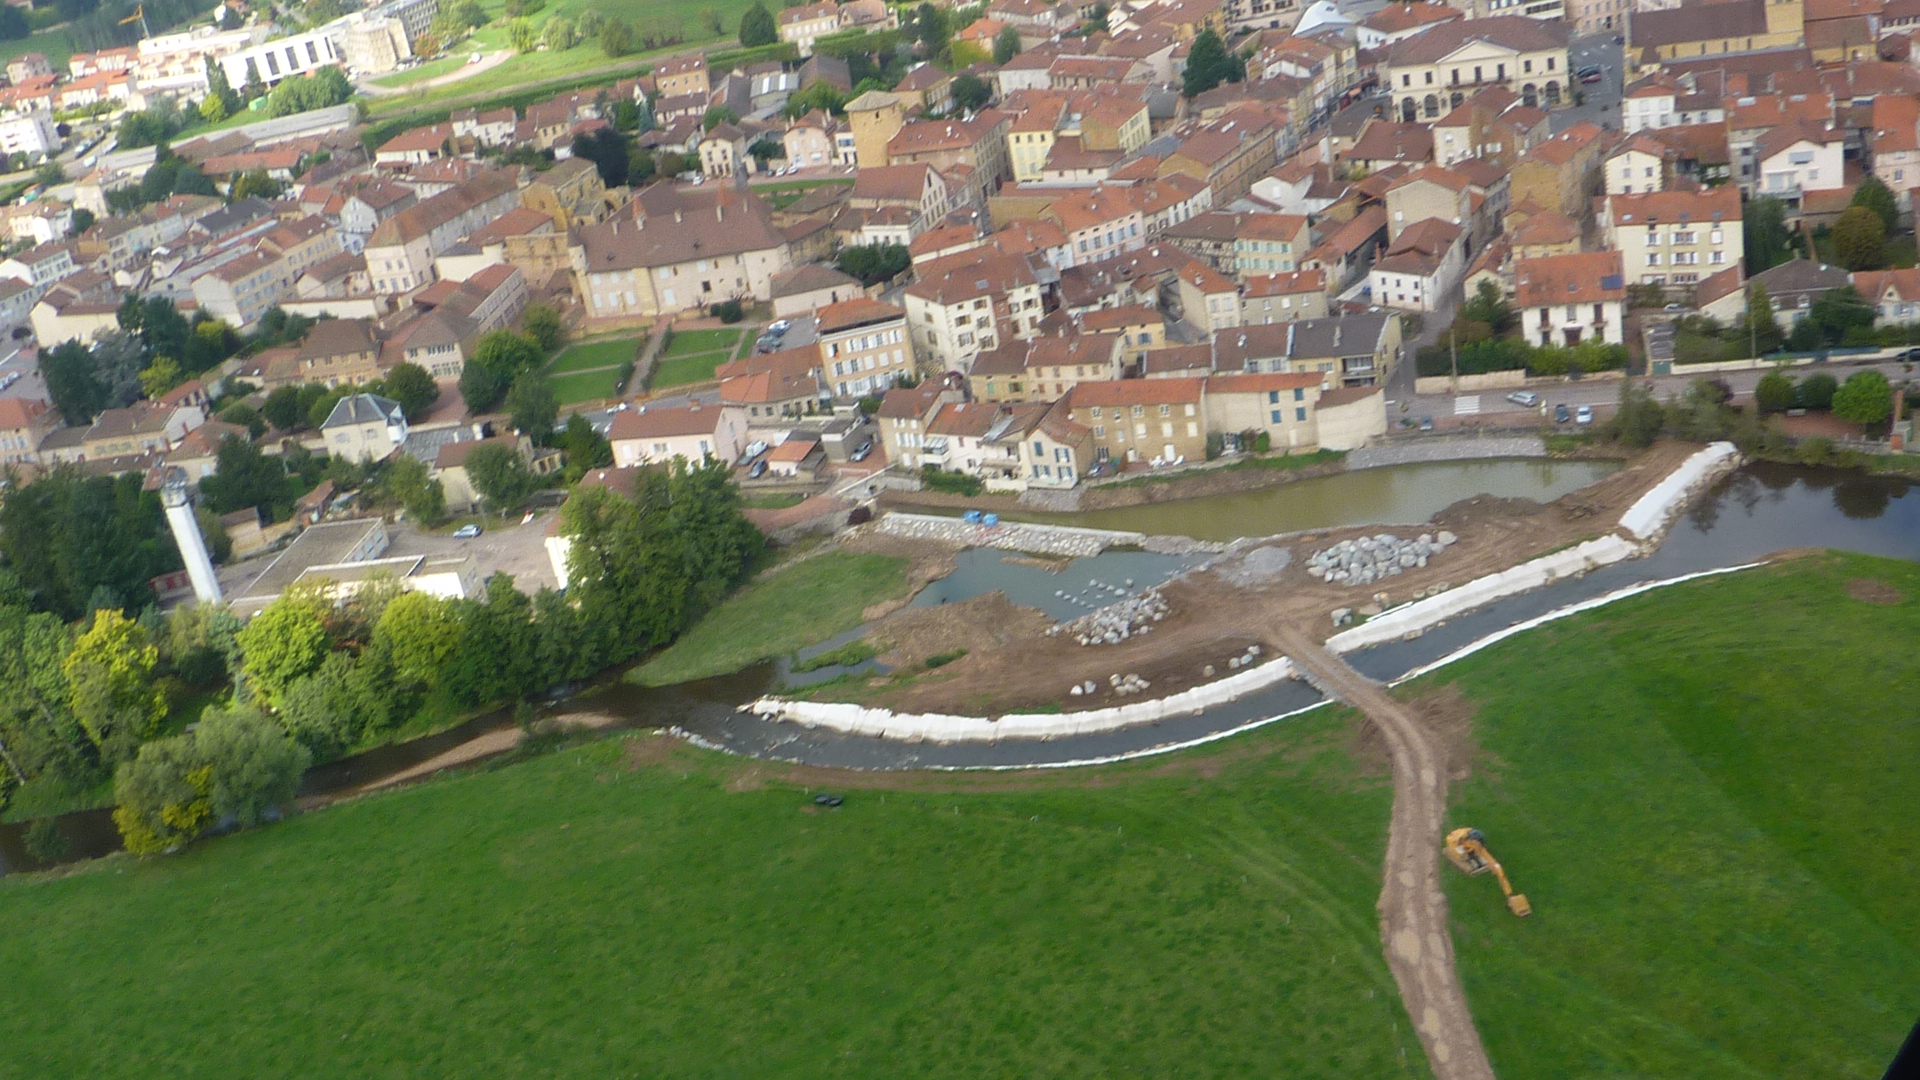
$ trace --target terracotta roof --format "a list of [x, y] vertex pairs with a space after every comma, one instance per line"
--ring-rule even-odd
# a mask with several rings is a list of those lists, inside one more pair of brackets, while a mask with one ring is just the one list
[[[1545, 22], [1522, 16], [1492, 16], [1484, 18], [1442, 22], [1417, 35], [1395, 42], [1389, 50], [1388, 64], [1394, 68], [1435, 63], [1472, 41], [1484, 41], [1521, 52], [1531, 52], [1567, 47], [1569, 30], [1564, 22]], [[1639, 20], [1647, 13], [1635, 13], [1636, 28]]]
[[905, 311], [899, 307], [866, 297], [858, 297], [825, 306], [815, 313], [818, 333], [822, 335], [834, 334], [874, 324], [905, 319]]
[[877, 415], [882, 418], [899, 420], [923, 418], [943, 392], [943, 387], [933, 380], [928, 380], [915, 387], [897, 387], [889, 389], [883, 397]]
[[1608, 196], [1613, 223], [1645, 225], [1653, 221], [1667, 222], [1710, 221], [1738, 222], [1743, 220], [1738, 188], [1730, 186], [1694, 191], [1669, 191]]
[[1516, 260], [1515, 268], [1516, 302], [1520, 307], [1534, 307], [1619, 301], [1626, 296], [1620, 253], [1615, 250]]
[[1764, 0], [1722, 0], [1716, 3], [1693, 4], [1666, 10], [1633, 12], [1629, 48], [1646, 48], [1723, 39], [1765, 35], [1768, 31]]
[[1213, 375], [1207, 381], [1207, 393], [1250, 393], [1259, 394], [1320, 386], [1326, 376], [1318, 372], [1302, 372], [1298, 373], [1234, 373]]
[[615, 413], [608, 434], [610, 442], [637, 439], [713, 435], [723, 411], [695, 403], [676, 407], [658, 406], [642, 406]]
[[1803, 121], [1796, 121], [1771, 129], [1757, 141], [1755, 147], [1755, 158], [1762, 162], [1779, 154], [1802, 142], [1809, 142], [1822, 146], [1844, 140], [1844, 133], [1827, 129], [1819, 125]]
[[1205, 378], [1169, 378], [1165, 379], [1134, 379], [1079, 382], [1070, 391], [1073, 408], [1104, 406], [1120, 406], [1198, 402], [1204, 393]]
[[1244, 296], [1251, 298], [1318, 292], [1325, 293], [1325, 272], [1321, 269], [1309, 269], [1286, 273], [1256, 274], [1244, 276]]
[[1890, 294], [1904, 302], [1920, 300], [1920, 267], [1881, 271], [1860, 271], [1853, 274], [1853, 283], [1858, 292], [1871, 303], [1878, 304], [1886, 296]]
[[786, 462], [801, 463], [818, 448], [818, 440], [795, 436], [789, 438], [768, 452], [765, 459], [771, 462]]
[[1511, 231], [1508, 236], [1513, 244], [1530, 246], [1537, 245], [1552, 245], [1578, 241], [1582, 232], [1578, 222], [1558, 212], [1549, 210], [1530, 215], [1525, 222]]
[[761, 200], [715, 185], [708, 191], [682, 191], [656, 185], [642, 194], [659, 208], [649, 207], [641, 220], [613, 220], [579, 229], [588, 272], [666, 266], [696, 259], [778, 249], [787, 241], [772, 225], [769, 210]]
[[1012, 119], [1007, 115], [988, 108], [969, 120], [938, 120], [918, 121], [904, 125], [889, 141], [887, 148], [890, 158], [914, 154], [973, 148], [993, 136], [999, 126]]
[[1080, 320], [1082, 329], [1090, 332], [1119, 329], [1141, 325], [1152, 327], [1163, 325], [1163, 319], [1159, 311], [1145, 305], [1135, 304], [1111, 308], [1100, 309], [1085, 313]]
[[1362, 161], [1427, 161], [1433, 156], [1433, 141], [1432, 129], [1420, 124], [1400, 123], [1376, 119], [1368, 124], [1355, 144], [1342, 156], [1349, 160]]
[[853, 199], [896, 200], [905, 201], [918, 206], [922, 200], [932, 167], [923, 163], [901, 165], [870, 167], [858, 170], [851, 194]]

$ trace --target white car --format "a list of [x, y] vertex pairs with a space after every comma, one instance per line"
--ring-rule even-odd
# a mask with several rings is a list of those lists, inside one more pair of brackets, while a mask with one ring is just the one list
[[481, 63], [483, 59], [482, 53], [477, 52], [470, 55], [467, 62], [469, 65], [473, 65]]
[[1540, 399], [1538, 394], [1525, 391], [1519, 391], [1508, 394], [1506, 399], [1510, 402], [1529, 408], [1538, 406]]
[[1593, 408], [1589, 405], [1581, 405], [1576, 409], [1575, 422], [1579, 425], [1588, 425], [1592, 423], [1594, 418]]
[[786, 333], [791, 327], [791, 321], [782, 319], [770, 323], [766, 328], [766, 332], [777, 335]]

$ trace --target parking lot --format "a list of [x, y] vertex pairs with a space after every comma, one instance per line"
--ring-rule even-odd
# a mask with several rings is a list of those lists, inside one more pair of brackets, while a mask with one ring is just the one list
[[482, 535], [472, 539], [454, 539], [446, 529], [423, 533], [408, 522], [391, 526], [391, 545], [387, 556], [414, 555], [440, 556], [470, 554], [475, 558], [483, 578], [500, 571], [511, 575], [520, 591], [530, 594], [543, 587], [554, 588], [556, 580], [544, 542], [547, 529], [558, 512], [557, 508], [537, 511], [531, 523], [522, 524], [520, 518], [496, 519], [483, 525]]

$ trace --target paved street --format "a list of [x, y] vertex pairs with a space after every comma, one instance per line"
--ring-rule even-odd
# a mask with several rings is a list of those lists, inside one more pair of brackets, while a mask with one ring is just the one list
[[1584, 95], [1584, 103], [1551, 112], [1551, 130], [1557, 133], [1563, 131], [1582, 121], [1590, 121], [1605, 127], [1617, 128], [1621, 125], [1618, 107], [1623, 91], [1623, 48], [1613, 42], [1613, 35], [1609, 34], [1575, 39], [1569, 48], [1569, 63], [1574, 73], [1590, 65], [1601, 65], [1605, 71], [1602, 82], [1589, 85], [1574, 82], [1574, 87]]
[[[1412, 398], [1411, 408], [1403, 415], [1397, 406], [1390, 406], [1390, 423], [1395, 423], [1401, 415], [1432, 417], [1439, 428], [1459, 423], [1498, 426], [1527, 423], [1543, 411], [1550, 416], [1554, 405], [1565, 404], [1574, 409], [1583, 404], [1594, 406], [1603, 417], [1610, 414], [1620, 395], [1620, 381], [1612, 379], [1570, 383], [1528, 386], [1528, 390], [1542, 396], [1541, 407], [1529, 408], [1506, 400], [1509, 390], [1493, 390], [1455, 395], [1419, 395]], [[1653, 377], [1656, 397], [1662, 400], [1679, 396], [1696, 377], [1722, 378], [1738, 397], [1749, 397], [1767, 369], [1753, 371], [1725, 372], [1703, 376], [1694, 374]], [[1871, 366], [1895, 381], [1914, 377], [1897, 361], [1853, 364], [1841, 362], [1790, 368], [1788, 373], [1797, 379], [1823, 370], [1842, 382], [1854, 372]], [[1646, 382], [1646, 377], [1636, 377], [1636, 381]]]

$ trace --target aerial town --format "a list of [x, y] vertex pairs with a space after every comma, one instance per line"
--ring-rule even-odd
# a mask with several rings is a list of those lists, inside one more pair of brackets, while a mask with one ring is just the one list
[[5, 1076], [715, 1075], [1690, 1076], [1920, 1075], [1920, 817], [1908, 644], [1920, 631], [1920, 453], [1911, 445], [1920, 348], [1920, 0], [710, 0], [305, 0], [7, 0], [0, 25], [0, 969], [19, 992], [0, 1030]]

